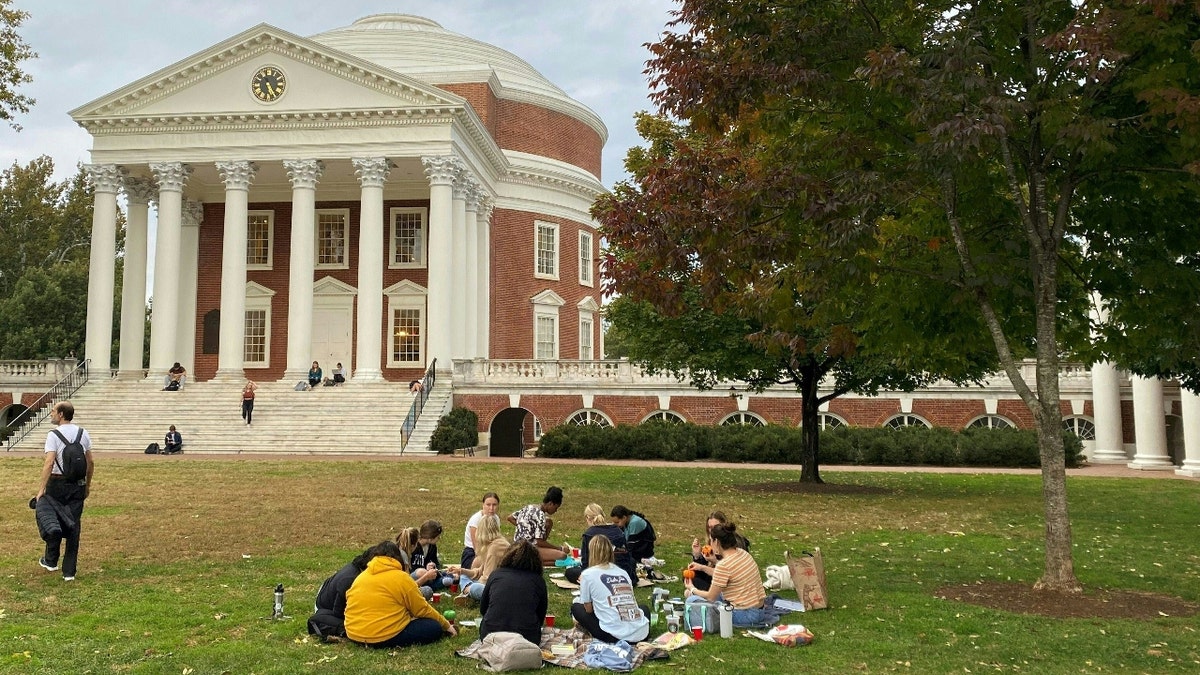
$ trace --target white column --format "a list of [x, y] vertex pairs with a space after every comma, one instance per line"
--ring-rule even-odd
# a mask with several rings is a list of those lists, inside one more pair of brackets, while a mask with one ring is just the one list
[[162, 380], [168, 370], [178, 358], [177, 350], [178, 292], [179, 288], [182, 206], [182, 189], [192, 169], [181, 162], [149, 164], [159, 186], [153, 301], [150, 353], [149, 378], [152, 382]]
[[1134, 458], [1127, 466], [1134, 469], [1174, 469], [1167, 450], [1162, 380], [1155, 378], [1132, 376], [1132, 384], [1134, 407], [1135, 439], [1136, 448]]
[[90, 362], [89, 368], [92, 376], [98, 379], [109, 379], [111, 370], [112, 326], [114, 302], [116, 249], [117, 193], [121, 186], [122, 171], [115, 165], [84, 165], [94, 189], [94, 204], [91, 240], [84, 358]]
[[477, 209], [477, 229], [479, 270], [476, 297], [478, 303], [476, 323], [479, 329], [476, 334], [476, 350], [479, 357], [490, 358], [490, 292], [492, 287], [490, 276], [491, 261], [490, 222], [493, 209], [492, 199], [484, 193], [480, 197]]
[[147, 268], [148, 216], [149, 203], [156, 194], [156, 187], [148, 178], [126, 177], [123, 182], [127, 200], [127, 213], [120, 334], [119, 370], [118, 378], [139, 380], [143, 377], [145, 338], [145, 320]]
[[188, 200], [183, 205], [181, 225], [180, 274], [178, 328], [177, 340], [178, 348], [178, 360], [187, 369], [189, 378], [193, 377], [197, 324], [196, 318], [198, 285], [199, 243], [199, 232], [203, 219], [203, 202]]
[[383, 186], [389, 172], [390, 164], [385, 157], [351, 159], [361, 184], [358, 260], [358, 281], [355, 365], [353, 375], [355, 380], [372, 381], [382, 380], [382, 360], [383, 356], [382, 327], [383, 322], [382, 301], [384, 261], [389, 249], [384, 237]]
[[438, 371], [450, 371], [452, 367], [452, 353], [451, 342], [453, 331], [451, 307], [452, 270], [453, 182], [461, 170], [461, 161], [453, 156], [423, 157], [426, 175], [430, 182], [427, 318], [427, 363], [432, 363], [436, 358]]
[[216, 166], [225, 184], [225, 201], [222, 243], [222, 264], [220, 306], [218, 367], [215, 380], [241, 380], [244, 376], [245, 297], [247, 246], [248, 191], [257, 171], [257, 165], [245, 160], [217, 162]]
[[478, 230], [478, 206], [481, 193], [478, 183], [468, 186], [465, 204], [464, 235], [465, 245], [464, 267], [465, 275], [464, 293], [462, 297], [464, 307], [464, 321], [461, 331], [463, 335], [463, 356], [468, 359], [480, 356], [477, 336], [481, 329], [478, 320], [479, 294], [479, 272], [480, 268]]
[[452, 230], [452, 342], [452, 354], [455, 359], [464, 359], [468, 357], [466, 345], [468, 340], [466, 315], [467, 309], [466, 298], [468, 294], [466, 269], [468, 265], [466, 241], [466, 197], [471, 179], [464, 171], [459, 174], [454, 183], [453, 193]]
[[1093, 409], [1095, 424], [1095, 448], [1090, 461], [1099, 464], [1124, 464], [1129, 460], [1124, 447], [1119, 374], [1115, 365], [1108, 362], [1099, 362], [1092, 366], [1092, 385]]
[[1185, 458], [1180, 469], [1176, 469], [1176, 474], [1194, 477], [1200, 477], [1200, 396], [1186, 389], [1181, 386], [1180, 392], [1181, 396], [1182, 418], [1185, 453]]
[[323, 172], [323, 163], [314, 159], [284, 161], [293, 189], [290, 243], [287, 365], [283, 381], [296, 381], [306, 378], [312, 360], [311, 345], [315, 243], [315, 188]]

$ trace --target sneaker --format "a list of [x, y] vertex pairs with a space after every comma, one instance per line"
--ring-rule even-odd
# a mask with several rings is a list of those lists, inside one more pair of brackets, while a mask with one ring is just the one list
[[70, 582], [75, 580], [75, 576], [64, 576], [63, 579], [66, 582]]
[[51, 566], [47, 563], [44, 558], [39, 558], [39, 565], [48, 571], [56, 571], [59, 569], [58, 565]]

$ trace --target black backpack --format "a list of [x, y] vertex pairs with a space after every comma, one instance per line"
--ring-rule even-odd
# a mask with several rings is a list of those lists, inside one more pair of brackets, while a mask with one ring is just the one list
[[64, 444], [61, 454], [61, 464], [57, 461], [63, 480], [77, 482], [85, 479], [87, 475], [87, 461], [86, 452], [81, 443], [84, 431], [81, 427], [74, 442], [68, 440], [58, 429], [51, 430]]

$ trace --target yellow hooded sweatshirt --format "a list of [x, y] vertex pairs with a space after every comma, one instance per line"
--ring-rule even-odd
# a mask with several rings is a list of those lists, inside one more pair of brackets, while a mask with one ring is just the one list
[[404, 570], [400, 562], [390, 557], [378, 556], [370, 561], [365, 571], [358, 576], [346, 594], [345, 628], [348, 637], [354, 641], [368, 644], [386, 641], [399, 634], [415, 618], [429, 618], [438, 621], [444, 631], [449, 631], [449, 622], [424, 599], [411, 575]]

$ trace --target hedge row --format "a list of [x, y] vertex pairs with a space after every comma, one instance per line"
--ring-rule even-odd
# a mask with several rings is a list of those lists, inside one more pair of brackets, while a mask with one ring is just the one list
[[[698, 460], [799, 464], [802, 444], [800, 429], [780, 426], [707, 426], [650, 422], [642, 425], [609, 427], [561, 425], [542, 435], [538, 451], [540, 457], [588, 459], [646, 459], [684, 462]], [[897, 466], [1039, 467], [1040, 462], [1035, 431], [1028, 430], [975, 428], [958, 431], [941, 428], [908, 427], [903, 429], [840, 427], [821, 432], [819, 458], [821, 464]], [[1075, 468], [1082, 459], [1082, 442], [1074, 434], [1066, 434], [1064, 439], [1066, 466]]]

